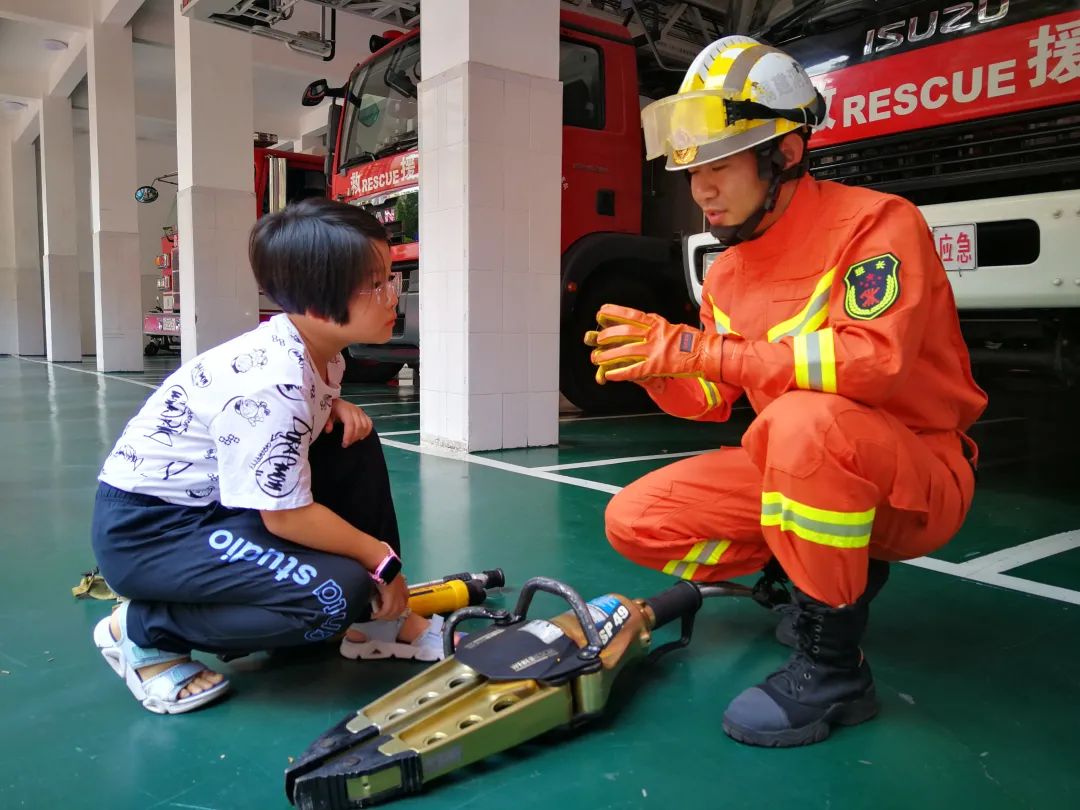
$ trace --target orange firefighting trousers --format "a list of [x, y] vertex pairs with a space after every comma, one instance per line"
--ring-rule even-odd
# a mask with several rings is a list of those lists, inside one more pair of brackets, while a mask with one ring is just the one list
[[797, 587], [815, 599], [837, 608], [854, 602], [865, 589], [868, 557], [892, 561], [920, 557], [944, 545], [961, 526], [974, 494], [974, 474], [960, 432], [950, 431], [917, 435], [890, 414], [830, 393], [792, 390], [769, 404], [745, 433], [741, 448], [727, 448], [673, 463], [632, 483], [613, 498], [606, 511], [606, 531], [613, 548], [636, 563], [687, 579], [709, 582], [755, 573], [774, 555]]

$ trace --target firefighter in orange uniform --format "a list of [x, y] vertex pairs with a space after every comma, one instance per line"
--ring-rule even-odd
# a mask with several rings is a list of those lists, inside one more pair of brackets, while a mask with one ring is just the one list
[[710, 44], [689, 69], [678, 94], [652, 104], [641, 113], [650, 158], [666, 153], [668, 169], [688, 172], [692, 194], [725, 249], [712, 266], [704, 283], [700, 330], [634, 310], [606, 304], [598, 314], [599, 331], [587, 333], [599, 382], [634, 381], [668, 414], [703, 421], [724, 421], [744, 393], [757, 415], [738, 448], [725, 448], [668, 465], [631, 484], [614, 497], [606, 511], [606, 531], [613, 548], [637, 563], [695, 581], [710, 583], [781, 566], [794, 586], [793, 601], [776, 635], [795, 649], [785, 666], [736, 697], [724, 713], [724, 731], [740, 742], [768, 746], [802, 745], [824, 740], [833, 725], [863, 723], [878, 711], [870, 669], [860, 649], [870, 601], [887, 579], [890, 561], [919, 557], [940, 548], [958, 531], [972, 502], [976, 448], [965, 432], [986, 407], [986, 396], [973, 381], [951, 288], [918, 208], [899, 197], [812, 179], [806, 172], [809, 130], [823, 120], [826, 106], [800, 65], [781, 51], [735, 35]]

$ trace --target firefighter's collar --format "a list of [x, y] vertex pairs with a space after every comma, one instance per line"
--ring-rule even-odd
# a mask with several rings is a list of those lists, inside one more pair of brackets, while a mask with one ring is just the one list
[[820, 233], [818, 222], [822, 213], [819, 209], [820, 192], [816, 182], [807, 174], [797, 181], [796, 191], [784, 213], [762, 234], [735, 247], [742, 261], [750, 263], [774, 259], [785, 254], [799, 255], [801, 246], [816, 233]]

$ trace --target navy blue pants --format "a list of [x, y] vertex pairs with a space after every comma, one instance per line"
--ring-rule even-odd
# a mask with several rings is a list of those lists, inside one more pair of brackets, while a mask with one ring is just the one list
[[[92, 545], [102, 575], [114, 591], [131, 600], [126, 626], [134, 644], [184, 654], [196, 649], [228, 656], [325, 640], [345, 630], [351, 622], [369, 619], [374, 585], [367, 571], [355, 560], [297, 545], [268, 532], [257, 510], [226, 508], [219, 504], [202, 507], [175, 506], [155, 497], [129, 493], [101, 483], [97, 492], [92, 527]], [[365, 440], [342, 449], [342, 429], [339, 424], [331, 434], [323, 434], [310, 447], [313, 498], [353, 525], [401, 551], [397, 523], [382, 447], [374, 430]]]

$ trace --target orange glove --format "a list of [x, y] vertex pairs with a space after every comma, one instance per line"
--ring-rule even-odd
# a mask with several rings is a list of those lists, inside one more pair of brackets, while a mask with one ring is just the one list
[[671, 324], [660, 315], [609, 304], [598, 310], [597, 321], [602, 330], [586, 332], [585, 344], [596, 347], [590, 358], [598, 368], [596, 379], [599, 384], [611, 381], [637, 381], [655, 377], [682, 377], [699, 376], [714, 381], [720, 381], [723, 336], [710, 334], [684, 324]]

